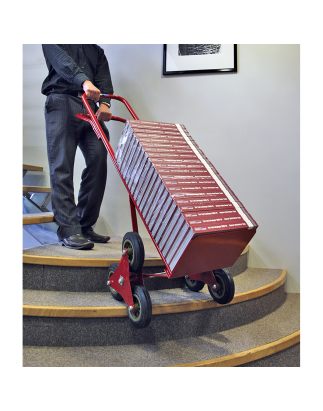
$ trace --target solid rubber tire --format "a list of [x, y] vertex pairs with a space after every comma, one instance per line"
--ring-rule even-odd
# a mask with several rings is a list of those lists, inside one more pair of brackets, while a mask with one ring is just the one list
[[133, 293], [134, 304], [140, 306], [139, 311], [134, 313], [130, 312], [129, 306], [127, 309], [128, 316], [132, 324], [137, 328], [144, 328], [148, 326], [151, 320], [152, 316], [152, 305], [149, 293], [144, 287], [138, 285], [133, 287], [132, 291]]
[[204, 287], [205, 283], [201, 281], [195, 280], [191, 280], [184, 277], [184, 279], [185, 283], [189, 290], [196, 292], [198, 292]]
[[[110, 286], [109, 287], [110, 291], [113, 298], [118, 301], [122, 301], [123, 299], [123, 297], [116, 291]], [[116, 270], [118, 266], [118, 263], [114, 263], [110, 265], [108, 269], [108, 280], [111, 276]]]
[[219, 285], [219, 289], [215, 292], [209, 285], [208, 288], [209, 292], [212, 297], [217, 303], [222, 304], [227, 304], [231, 302], [234, 296], [235, 290], [235, 285], [231, 273], [226, 269], [220, 269], [212, 271]]
[[127, 247], [128, 251], [129, 263], [129, 267], [130, 271], [135, 272], [139, 271], [143, 266], [145, 258], [145, 252], [143, 242], [139, 234], [135, 232], [129, 232], [124, 235], [122, 243], [122, 250]]

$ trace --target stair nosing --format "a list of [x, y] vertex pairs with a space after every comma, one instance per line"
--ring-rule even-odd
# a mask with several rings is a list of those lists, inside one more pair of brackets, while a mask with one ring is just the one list
[[[277, 339], [265, 344], [261, 344], [255, 347], [243, 351], [239, 351], [232, 354], [192, 362], [175, 364], [171, 365], [166, 365], [167, 368], [180, 367], [234, 367], [254, 362], [260, 359], [265, 358], [285, 350], [299, 343], [300, 343], [300, 328], [298, 330], [281, 338]], [[62, 349], [79, 348], [81, 347], [59, 347], [27, 346], [23, 346], [23, 350], [30, 348], [42, 351], [44, 348], [56, 351], [57, 350], [61, 351]], [[82, 347], [83, 351], [89, 347]], [[103, 348], [100, 346], [90, 348]], [[105, 346], [104, 346], [104, 348], [110, 348]]]
[[[236, 294], [233, 299], [229, 304], [223, 305], [218, 304], [212, 299], [190, 301], [160, 304], [153, 304], [152, 309], [152, 314], [157, 315], [178, 313], [203, 310], [208, 309], [227, 306], [251, 300], [262, 296], [268, 294], [282, 286], [286, 280], [286, 271], [284, 268], [281, 274], [277, 279], [270, 283], [255, 289]], [[122, 317], [127, 317], [127, 311], [126, 306], [94, 307], [51, 306], [35, 305], [23, 305], [23, 315], [27, 316], [46, 317], [73, 318], [99, 318]]]
[[274, 341], [267, 344], [261, 345], [255, 348], [250, 349], [222, 357], [218, 357], [211, 359], [188, 363], [179, 364], [170, 366], [168, 367], [230, 367], [237, 366], [249, 363], [266, 357], [284, 350], [300, 342], [300, 330], [297, 331], [282, 338]]
[[29, 225], [47, 223], [52, 222], [54, 221], [54, 217], [52, 212], [39, 212], [41, 213], [37, 213], [23, 214], [23, 225]]
[[[109, 267], [111, 264], [120, 262], [120, 258], [88, 258], [84, 259], [75, 257], [63, 257], [41, 256], [29, 255], [23, 254], [23, 263], [25, 264], [48, 265], [52, 266], [75, 267]], [[148, 258], [145, 258], [144, 267], [149, 266], [151, 267], [164, 265], [162, 259], [157, 257], [152, 257]]]
[[51, 187], [37, 186], [23, 185], [23, 192], [32, 192], [37, 193], [41, 192], [50, 193], [51, 191]]
[[25, 164], [23, 164], [23, 170], [30, 171], [38, 171], [43, 172], [43, 167], [41, 166], [36, 166]]
[[[47, 265], [69, 267], [71, 266], [76, 267], [109, 267], [111, 264], [120, 262], [120, 258], [85, 258], [69, 257], [47, 256], [42, 256], [30, 254], [23, 254], [23, 263], [28, 264]], [[145, 267], [149, 266], [153, 267], [154, 266], [165, 265], [160, 257], [150, 257], [145, 259], [144, 265]], [[249, 251], [249, 243], [242, 252], [239, 257], [245, 254]]]

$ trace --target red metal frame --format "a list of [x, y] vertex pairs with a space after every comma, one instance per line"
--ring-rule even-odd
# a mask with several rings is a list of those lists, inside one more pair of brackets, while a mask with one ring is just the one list
[[130, 195], [129, 198], [130, 208], [131, 216], [133, 231], [137, 233], [138, 233], [138, 226], [136, 214], [136, 209], [133, 201]]
[[122, 296], [128, 307], [134, 307], [133, 296], [132, 297], [130, 278], [129, 263], [127, 250], [125, 249], [122, 254], [120, 262], [116, 270], [109, 279], [109, 285]]
[[207, 271], [209, 272], [205, 272], [197, 274], [190, 275], [189, 278], [191, 280], [195, 280], [202, 281], [211, 287], [216, 286], [217, 289], [218, 285], [218, 284], [212, 271]]
[[[101, 139], [107, 150], [116, 169], [128, 192], [129, 196], [130, 209], [133, 231], [138, 233], [138, 225], [136, 211], [138, 212], [165, 266], [165, 275], [155, 275], [159, 277], [170, 277], [172, 273], [158, 245], [152, 235], [142, 215], [133, 198], [116, 162], [114, 152], [86, 98], [85, 92], [82, 96], [83, 103], [89, 114], [77, 114], [76, 117], [82, 120], [90, 123], [98, 138]], [[129, 271], [129, 264], [127, 250], [125, 249], [122, 254], [120, 262], [117, 269], [110, 278], [110, 286], [122, 296], [128, 307], [134, 307], [133, 299], [131, 289], [131, 285], [138, 284], [144, 286], [143, 279], [155, 276], [153, 273], [143, 275], [142, 268], [139, 272], [133, 273]], [[190, 280], [199, 280], [204, 282], [210, 286], [218, 286], [212, 271], [192, 275], [188, 275]], [[121, 101], [125, 105], [132, 116], [134, 120], [140, 120], [128, 102], [122, 97], [109, 94], [101, 94], [102, 97], [113, 99]], [[111, 120], [119, 121], [125, 123], [127, 120], [119, 117], [112, 116]], [[119, 284], [120, 277], [123, 277], [123, 285]]]
[[122, 253], [121, 259], [116, 270], [109, 279], [108, 285], [110, 286], [122, 296], [128, 307], [134, 307], [133, 296], [131, 291], [131, 287], [135, 285], [140, 285], [144, 286], [143, 275], [142, 269], [137, 272], [131, 272], [129, 268], [129, 264], [128, 255], [127, 249], [124, 249]]
[[[158, 245], [151, 234], [149, 229], [141, 213], [134, 200], [126, 183], [123, 178], [115, 159], [114, 152], [98, 121], [96, 116], [93, 112], [86, 98], [85, 92], [82, 96], [82, 101], [88, 112], [88, 115], [84, 114], [76, 114], [76, 117], [88, 122], [91, 124], [98, 138], [101, 139], [105, 146], [117, 171], [127, 190], [129, 195], [131, 217], [132, 219], [132, 226], [138, 230], [138, 226], [136, 214], [136, 209], [141, 218], [147, 230], [150, 235], [153, 242], [166, 268], [165, 272], [169, 276], [172, 274], [165, 259], [162, 254], [160, 249]], [[101, 96], [106, 98], [115, 99], [123, 102], [129, 111], [132, 116], [135, 120], [139, 120], [139, 119], [133, 110], [128, 102], [122, 97], [109, 94], [101, 94]], [[119, 120], [124, 122], [127, 120], [118, 118]]]

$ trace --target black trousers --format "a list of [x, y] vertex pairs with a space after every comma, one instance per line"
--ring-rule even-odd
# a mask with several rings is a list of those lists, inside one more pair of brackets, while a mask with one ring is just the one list
[[[90, 124], [75, 117], [77, 113], [87, 113], [81, 98], [63, 94], [52, 94], [47, 97], [45, 105], [46, 135], [47, 141], [47, 150], [50, 173], [52, 207], [55, 220], [59, 227], [57, 231], [59, 241], [74, 234], [81, 234], [91, 228], [97, 221], [105, 189], [107, 174], [107, 151], [102, 141], [98, 139]], [[85, 159], [86, 167], [83, 171], [77, 205], [75, 204], [73, 179], [75, 158], [77, 147], [79, 147]], [[93, 101], [89, 101], [93, 111], [97, 112], [97, 106]], [[109, 133], [104, 123], [100, 123], [108, 139]]]

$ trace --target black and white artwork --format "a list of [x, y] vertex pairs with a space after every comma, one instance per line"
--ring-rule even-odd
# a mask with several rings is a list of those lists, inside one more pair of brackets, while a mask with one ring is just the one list
[[216, 54], [220, 52], [221, 44], [179, 44], [178, 47], [178, 55], [181, 56], [199, 55], [212, 54]]
[[223, 72], [237, 72], [237, 45], [233, 44], [164, 44], [163, 61], [163, 75], [176, 74], [189, 74], [200, 73]]

